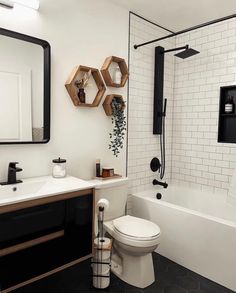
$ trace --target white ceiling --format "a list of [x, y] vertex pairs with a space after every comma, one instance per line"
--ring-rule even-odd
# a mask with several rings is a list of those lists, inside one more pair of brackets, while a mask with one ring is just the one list
[[180, 30], [212, 20], [226, 16], [236, 13], [236, 0], [111, 0], [119, 5], [123, 6], [136, 13], [150, 20], [171, 30], [176, 31]]

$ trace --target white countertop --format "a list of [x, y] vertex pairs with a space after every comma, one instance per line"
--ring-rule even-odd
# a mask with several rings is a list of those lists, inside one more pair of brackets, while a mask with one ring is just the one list
[[124, 184], [124, 182], [128, 182], [128, 178], [126, 177], [120, 177], [122, 178], [111, 179], [107, 180], [97, 179], [88, 180], [87, 182], [88, 182], [95, 185], [95, 189], [107, 188], [112, 187], [118, 186]]
[[[23, 179], [23, 183], [21, 183], [10, 185], [3, 185], [5, 186], [0, 185], [0, 207], [21, 202], [52, 196], [54, 196], [65, 193], [70, 192], [78, 191], [93, 188], [95, 188], [95, 183], [83, 180], [70, 176], [63, 178], [58, 179], [51, 176], [45, 176], [43, 177], [37, 177], [33, 178]], [[17, 189], [16, 191], [13, 191], [13, 187]]]
[[[10, 185], [0, 185], [0, 207], [8, 205], [22, 202], [41, 198], [59, 195], [60, 194], [77, 191], [93, 188], [97, 189], [104, 188], [114, 187], [124, 183], [124, 182], [128, 181], [128, 178], [124, 177], [118, 179], [102, 180], [95, 179], [86, 181], [75, 177], [69, 176], [62, 178], [54, 178], [51, 176], [45, 176], [41, 177], [38, 177], [23, 179], [23, 183], [14, 184]], [[17, 190], [13, 191], [14, 187]]]

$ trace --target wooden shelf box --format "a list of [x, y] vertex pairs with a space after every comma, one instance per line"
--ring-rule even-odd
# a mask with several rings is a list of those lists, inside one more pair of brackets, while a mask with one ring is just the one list
[[[116, 87], [116, 88], [123, 87], [124, 87], [128, 79], [129, 74], [127, 65], [124, 59], [119, 57], [113, 56], [107, 57], [101, 69], [101, 72], [105, 82], [107, 86]], [[113, 62], [117, 63], [120, 69], [122, 75], [120, 84], [115, 83], [113, 80], [109, 71], [109, 68]]]
[[[90, 107], [97, 107], [100, 103], [106, 90], [106, 88], [101, 76], [101, 75], [98, 69], [81, 65], [74, 68], [66, 82], [65, 86], [71, 98], [73, 103], [75, 106]], [[75, 82], [78, 78], [79, 74], [82, 72], [89, 72], [91, 69], [91, 75], [93, 78], [96, 84], [98, 90], [96, 95], [92, 103], [81, 103], [81, 102], [78, 97], [78, 88], [76, 87]]]
[[116, 98], [120, 99], [123, 103], [122, 110], [126, 109], [125, 108], [125, 103], [123, 98], [122, 95], [110, 94], [112, 95], [107, 95], [103, 103], [103, 107], [105, 112], [107, 116], [112, 116], [112, 102], [114, 98]]

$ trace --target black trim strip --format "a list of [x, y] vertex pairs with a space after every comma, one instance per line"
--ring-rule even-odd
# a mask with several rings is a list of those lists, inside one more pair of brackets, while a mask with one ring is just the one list
[[14, 3], [12, 3], [10, 2], [9, 4], [5, 3], [1, 3], [0, 1], [0, 7], [2, 7], [8, 9], [13, 9], [14, 7]]
[[135, 50], [136, 49], [143, 46], [159, 41], [172, 37], [188, 32], [194, 30], [207, 26], [221, 22], [229, 19], [234, 18], [236, 17], [236, 14], [232, 14], [234, 15], [231, 15], [214, 20], [191, 27], [166, 36], [143, 43], [136, 45], [134, 45]]
[[174, 33], [174, 31], [168, 29], [162, 26], [147, 19], [131, 11], [130, 10], [130, 14], [132, 14], [136, 16], [137, 17], [138, 17], [143, 20], [158, 27], [171, 33]]
[[[126, 111], [127, 109], [126, 126], [126, 177], [128, 177], [128, 144], [129, 134], [128, 130], [129, 110], [129, 91], [130, 85], [129, 87], [130, 82], [128, 77], [127, 88], [127, 103]], [[131, 16], [132, 12], [129, 12], [129, 22], [128, 39], [128, 71], [129, 73], [130, 65], [130, 48], [131, 40], [130, 42], [131, 28]]]

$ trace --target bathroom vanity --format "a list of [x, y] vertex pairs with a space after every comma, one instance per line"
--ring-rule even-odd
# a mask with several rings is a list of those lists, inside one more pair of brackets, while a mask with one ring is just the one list
[[26, 180], [22, 183], [11, 186], [0, 186], [0, 292], [6, 293], [25, 285], [45, 277], [76, 264], [92, 256], [93, 250], [93, 229], [94, 201], [93, 184], [73, 177], [67, 177], [63, 179], [54, 179], [50, 177], [43, 177], [39, 178]]

